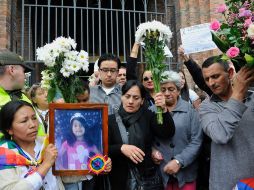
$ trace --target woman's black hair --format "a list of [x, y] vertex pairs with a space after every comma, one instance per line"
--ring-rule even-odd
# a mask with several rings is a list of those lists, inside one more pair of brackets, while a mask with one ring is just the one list
[[9, 135], [8, 131], [12, 128], [12, 124], [16, 113], [20, 108], [24, 106], [28, 106], [32, 108], [34, 110], [33, 106], [29, 103], [22, 100], [14, 100], [16, 101], [11, 101], [4, 105], [0, 111], [0, 129], [1, 131], [4, 135], [4, 139], [9, 140], [11, 139], [11, 135]]
[[185, 100], [186, 101], [190, 101], [189, 89], [186, 78], [185, 74], [183, 70], [181, 70], [177, 73], [181, 72], [182, 73], [184, 77], [185, 83], [183, 87], [180, 91], [181, 95], [181, 98]]
[[80, 122], [85, 129], [84, 138], [84, 139], [88, 146], [94, 145], [93, 144], [93, 142], [91, 138], [92, 138], [94, 137], [90, 135], [90, 133], [91, 129], [88, 130], [88, 129], [87, 125], [88, 127], [87, 121], [86, 121], [82, 118], [79, 117], [72, 119], [70, 123], [70, 127], [68, 127], [68, 132], [65, 134], [67, 134], [66, 138], [67, 142], [70, 146], [73, 146], [77, 139], [76, 138], [72, 131], [73, 125], [74, 120], [76, 120]]
[[141, 95], [142, 98], [145, 98], [147, 92], [145, 88], [140, 81], [136, 80], [128, 80], [122, 87], [122, 95], [126, 94], [128, 90], [129, 91], [133, 86], [137, 86], [139, 88]]
[[80, 78], [80, 79], [82, 83], [84, 92], [87, 91], [90, 96], [90, 91], [89, 82], [87, 81], [82, 78]]

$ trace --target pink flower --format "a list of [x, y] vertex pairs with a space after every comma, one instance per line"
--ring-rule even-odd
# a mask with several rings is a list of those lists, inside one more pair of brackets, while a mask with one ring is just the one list
[[221, 25], [219, 21], [218, 20], [214, 20], [210, 25], [210, 29], [214, 31], [218, 31], [219, 30]]
[[225, 4], [221, 4], [221, 6], [220, 4], [216, 10], [217, 13], [223, 13], [227, 10], [227, 6]]
[[239, 55], [240, 51], [239, 48], [235, 47], [230, 47], [232, 48], [228, 49], [228, 52], [227, 50], [226, 54], [229, 58], [233, 58]]
[[244, 8], [240, 8], [239, 11], [239, 13], [242, 13], [247, 9], [243, 7]]
[[246, 8], [240, 8], [239, 11], [239, 17], [251, 17], [252, 16], [252, 12], [249, 10], [244, 9]]
[[247, 28], [248, 28], [251, 23], [252, 25], [252, 21], [250, 17], [249, 19], [246, 19], [244, 23], [244, 27]]

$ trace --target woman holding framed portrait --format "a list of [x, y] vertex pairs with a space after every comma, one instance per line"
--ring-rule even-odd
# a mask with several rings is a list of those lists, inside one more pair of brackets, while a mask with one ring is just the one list
[[[158, 125], [157, 123], [156, 114], [150, 111], [144, 103], [146, 91], [143, 85], [139, 81], [133, 80], [129, 80], [122, 88], [121, 106], [114, 114], [109, 116], [109, 155], [111, 158], [114, 166], [109, 174], [112, 190], [117, 190], [125, 188], [127, 190], [135, 189], [135, 185], [144, 185], [146, 177], [154, 176], [157, 171], [157, 167], [153, 162], [151, 158], [152, 146], [155, 136], [159, 138], [171, 138], [174, 134], [175, 129], [173, 120], [169, 112], [165, 111], [163, 114], [163, 125]], [[164, 96], [160, 93], [155, 94], [155, 104], [165, 110], [165, 101]], [[133, 170], [141, 179], [141, 184], [137, 180], [132, 182], [128, 179], [135, 177], [133, 175]], [[156, 190], [163, 189], [162, 183], [155, 187]], [[153, 189], [151, 185], [149, 189]]]
[[39, 124], [33, 106], [25, 101], [17, 100], [19, 101], [12, 101], [3, 106], [0, 112], [0, 130], [3, 132], [4, 136], [0, 141], [0, 157], [2, 158], [0, 164], [0, 189], [14, 189], [25, 190], [29, 189], [33, 190], [37, 190], [42, 188], [46, 190], [63, 190], [64, 188], [61, 179], [53, 175], [51, 168], [57, 158], [58, 152], [56, 148], [53, 144], [49, 144], [46, 148], [44, 145], [46, 144], [43, 137], [39, 137], [37, 136]]

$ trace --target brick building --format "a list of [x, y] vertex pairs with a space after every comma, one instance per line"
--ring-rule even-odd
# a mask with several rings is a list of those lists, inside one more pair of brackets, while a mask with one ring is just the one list
[[[180, 35], [180, 28], [208, 22], [213, 18], [218, 18], [219, 14], [215, 14], [215, 8], [224, 2], [223, 0], [130, 0], [126, 1], [120, 0], [76, 0], [72, 1], [68, 0], [0, 0], [0, 49], [9, 49], [22, 55], [28, 62], [36, 62], [35, 55], [35, 49], [53, 40], [56, 36], [63, 35], [68, 35], [76, 39], [79, 47], [88, 51], [92, 62], [104, 52], [112, 52], [118, 55], [124, 62], [131, 48], [134, 38], [135, 29], [138, 24], [147, 20], [157, 19], [169, 25], [174, 34], [174, 38], [169, 45], [174, 55], [173, 62], [179, 63], [177, 56], [177, 47], [181, 44]], [[213, 54], [219, 53], [215, 50], [191, 55], [200, 63], [205, 59]], [[192, 82], [188, 76], [189, 86], [193, 86]], [[39, 71], [37, 68], [36, 79], [38, 81]], [[144, 62], [141, 56], [140, 62]], [[35, 64], [38, 69], [38, 64]]]

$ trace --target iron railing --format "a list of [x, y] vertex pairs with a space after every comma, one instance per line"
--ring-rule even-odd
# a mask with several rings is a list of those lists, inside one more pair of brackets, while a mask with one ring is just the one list
[[[129, 54], [135, 38], [135, 32], [138, 25], [143, 22], [156, 19], [164, 23], [168, 23], [167, 13], [170, 6], [167, 4], [167, 0], [95, 0], [26, 0], [22, 0], [21, 46], [21, 53], [23, 57], [31, 62], [36, 61], [35, 49], [51, 42], [57, 37], [62, 36], [74, 38], [78, 45], [77, 49], [83, 49], [89, 53], [90, 58], [90, 62], [94, 62], [102, 53], [113, 53], [120, 57], [123, 62], [126, 62], [126, 58]], [[142, 56], [140, 56], [140, 62], [144, 61]], [[169, 46], [173, 47], [170, 43]]]

